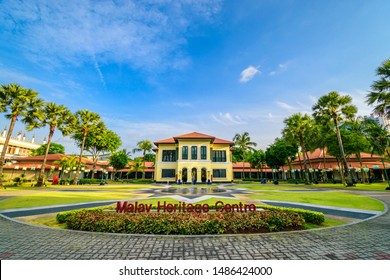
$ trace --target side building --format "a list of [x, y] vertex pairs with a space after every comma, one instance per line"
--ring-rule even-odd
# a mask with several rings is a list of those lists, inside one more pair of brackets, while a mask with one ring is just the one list
[[208, 135], [196, 132], [189, 133], [157, 141], [154, 143], [157, 148], [155, 148], [156, 156], [154, 178], [156, 182], [196, 183], [227, 182], [231, 182], [233, 178], [232, 151], [233, 142], [221, 139]]

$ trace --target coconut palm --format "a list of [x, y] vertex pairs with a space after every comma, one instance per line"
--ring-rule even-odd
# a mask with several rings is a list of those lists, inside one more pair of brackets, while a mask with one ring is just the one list
[[49, 132], [47, 145], [41, 169], [38, 179], [37, 186], [42, 186], [44, 183], [44, 175], [47, 156], [49, 152], [52, 138], [56, 129], [60, 130], [63, 135], [69, 135], [72, 131], [72, 127], [74, 120], [74, 115], [63, 105], [58, 105], [55, 103], [51, 102], [45, 104], [41, 111], [43, 115], [42, 119], [33, 121], [28, 127], [28, 130], [39, 127], [49, 126]]
[[137, 148], [135, 148], [133, 149], [133, 153], [141, 151], [143, 152], [143, 159], [142, 157], [143, 162], [142, 179], [145, 179], [145, 157], [146, 153], [151, 151], [152, 149], [152, 142], [148, 140], [142, 140], [137, 143]]
[[[38, 93], [31, 89], [26, 89], [15, 83], [12, 83], [8, 85], [2, 85], [0, 88], [0, 112], [6, 112], [6, 118], [10, 119], [10, 123], [6, 138], [0, 158], [0, 174], [3, 174], [3, 167], [5, 163], [5, 156], [14, 127], [19, 117], [22, 117], [22, 122], [26, 124], [30, 123], [37, 119], [41, 119], [40, 110], [43, 104], [42, 100], [38, 98]], [[3, 184], [2, 179], [0, 176], [0, 188]]]
[[89, 131], [92, 130], [97, 127], [102, 125], [102, 122], [100, 117], [97, 113], [91, 112], [87, 110], [80, 110], [75, 113], [75, 120], [72, 127], [73, 131], [73, 139], [78, 133], [82, 133], [82, 138], [78, 164], [75, 179], [75, 183], [77, 184], [78, 179], [81, 167], [82, 155], [84, 151], [84, 147], [86, 139], [87, 136]]
[[309, 182], [309, 176], [307, 166], [307, 158], [306, 139], [311, 133], [315, 125], [314, 121], [308, 114], [302, 115], [301, 113], [297, 113], [284, 120], [285, 127], [282, 132], [285, 138], [290, 141], [298, 143], [301, 149], [303, 157], [304, 168], [305, 172], [305, 180], [308, 185]]
[[380, 114], [384, 114], [390, 117], [390, 59], [383, 61], [381, 66], [378, 67], [376, 71], [377, 76], [380, 76], [380, 80], [374, 81], [371, 87], [372, 90], [367, 96], [366, 102], [370, 105], [375, 104], [374, 111]]
[[144, 173], [145, 167], [144, 163], [146, 162], [141, 158], [135, 158], [132, 162], [130, 166], [130, 171], [126, 174], [129, 175], [134, 172], [136, 173], [135, 175], [135, 179], [138, 179], [138, 172], [141, 171]]
[[[251, 142], [251, 140], [248, 132], [244, 132], [243, 134], [238, 134], [240, 133], [235, 134], [233, 140], [235, 144], [235, 147], [240, 149], [242, 153], [242, 158], [245, 159], [245, 154], [249, 151], [255, 152], [255, 148], [254, 147], [258, 145], [254, 142]], [[244, 177], [244, 161], [243, 159], [242, 166], [242, 170], [241, 179], [245, 178]]]
[[346, 179], [347, 186], [352, 186], [353, 184], [352, 178], [348, 167], [345, 155], [339, 126], [342, 121], [353, 118], [357, 111], [357, 107], [351, 104], [352, 99], [349, 95], [342, 96], [337, 92], [333, 91], [319, 98], [318, 102], [313, 106], [313, 115], [317, 122], [326, 124], [331, 121], [333, 121], [336, 130], [336, 134], [343, 166], [344, 172], [342, 175], [342, 180], [344, 184]]

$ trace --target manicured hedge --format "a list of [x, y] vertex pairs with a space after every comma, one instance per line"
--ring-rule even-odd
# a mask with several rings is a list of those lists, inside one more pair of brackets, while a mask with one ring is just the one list
[[56, 217], [56, 221], [61, 224], [61, 223], [65, 223], [67, 221], [68, 217], [73, 216], [80, 213], [102, 213], [104, 208], [92, 208], [88, 209], [74, 210], [63, 212], [61, 212], [57, 213]]
[[77, 230], [101, 232], [144, 234], [181, 234], [185, 235], [202, 234], [243, 233], [271, 232], [276, 231], [298, 229], [302, 229], [305, 222], [302, 216], [296, 213], [272, 210], [274, 211], [261, 211], [242, 213], [235, 212], [231, 213], [212, 212], [206, 213], [163, 213], [159, 212], [143, 213], [125, 213], [105, 212], [101, 213], [95, 212], [79, 212], [69, 216], [66, 218], [67, 228]]
[[274, 211], [283, 211], [297, 213], [303, 216], [303, 217], [307, 223], [317, 224], [318, 225], [322, 224], [325, 220], [324, 214], [320, 212], [313, 211], [295, 208], [289, 208], [270, 206], [262, 205], [258, 207], [260, 207], [267, 210]]

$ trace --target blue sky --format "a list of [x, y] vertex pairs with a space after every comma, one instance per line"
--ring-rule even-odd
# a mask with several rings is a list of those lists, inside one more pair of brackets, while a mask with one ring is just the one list
[[[315, 1], [263, 1], [259, 0], [223, 1], [188, 0], [184, 1], [91, 1], [49, 1], [36, 1], [2, 0], [0, 4], [0, 84], [15, 82], [25, 87], [35, 89], [44, 100], [66, 105], [73, 111], [86, 109], [99, 113], [109, 128], [121, 136], [124, 148], [131, 150], [139, 140], [148, 139], [153, 141], [193, 131], [205, 133], [229, 140], [237, 133], [248, 131], [252, 139], [264, 150], [279, 135], [285, 118], [296, 112], [311, 113], [311, 108], [317, 98], [332, 90], [351, 95], [362, 116], [368, 114], [373, 110], [364, 103], [365, 96], [375, 78], [375, 69], [386, 59], [390, 58], [390, 40], [389, 25], [390, 1], [343, 0]], [[56, 132], [54, 141], [65, 145], [69, 154], [78, 152], [71, 139]], [[39, 141], [49, 132], [47, 128], [34, 131]], [[1, 130], [9, 122], [0, 116]], [[24, 127], [19, 123], [14, 134]]]

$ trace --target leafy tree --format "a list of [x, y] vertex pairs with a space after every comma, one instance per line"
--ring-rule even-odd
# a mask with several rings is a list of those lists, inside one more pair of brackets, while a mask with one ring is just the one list
[[[84, 149], [91, 153], [93, 162], [93, 170], [95, 170], [100, 153], [110, 152], [114, 152], [119, 148], [121, 144], [121, 140], [119, 136], [114, 132], [105, 128], [105, 126], [101, 121], [97, 126], [90, 129], [85, 139]], [[83, 134], [81, 131], [79, 131], [73, 135], [73, 139], [76, 140], [76, 144], [80, 147], [82, 146]], [[91, 178], [94, 178], [94, 171]]]
[[[43, 105], [43, 101], [38, 98], [38, 93], [31, 89], [26, 89], [15, 83], [12, 83], [8, 85], [1, 85], [0, 90], [0, 112], [6, 113], [6, 118], [10, 119], [10, 123], [9, 127], [3, 147], [0, 158], [0, 174], [3, 174], [3, 167], [5, 163], [5, 157], [8, 147], [11, 135], [12, 135], [15, 124], [19, 117], [22, 117], [22, 122], [28, 125], [33, 122], [38, 118], [43, 117], [39, 115], [40, 109]], [[3, 186], [3, 181], [1, 176], [0, 179], [0, 187]]]
[[342, 140], [340, 132], [339, 123], [346, 120], [353, 118], [357, 111], [357, 107], [351, 104], [352, 100], [350, 96], [346, 95], [342, 97], [338, 92], [333, 91], [319, 98], [318, 102], [313, 106], [313, 115], [318, 123], [322, 123], [326, 124], [332, 121], [336, 130], [336, 134], [340, 151], [341, 158], [343, 165], [344, 173], [342, 177], [344, 183], [346, 179], [347, 186], [352, 186], [353, 184], [352, 178], [350, 173], [346, 159]]
[[153, 162], [154, 164], [156, 156], [154, 153], [147, 153], [146, 155], [145, 153], [144, 160], [147, 162]]
[[379, 80], [373, 82], [371, 86], [372, 91], [368, 93], [366, 101], [370, 105], [375, 104], [374, 110], [379, 113], [386, 115], [390, 118], [390, 59], [383, 61], [382, 65], [377, 68], [376, 73], [378, 77], [379, 75]]
[[143, 172], [145, 169], [144, 162], [143, 158], [137, 157], [139, 158], [135, 158], [131, 163], [129, 172], [127, 173], [128, 175], [134, 172], [136, 173], [135, 175], [135, 179], [139, 178], [138, 177], [138, 172], [141, 171]]
[[[258, 145], [256, 143], [251, 141], [250, 137], [248, 132], [244, 132], [243, 134], [238, 134], [240, 133], [235, 134], [233, 140], [235, 144], [234, 144], [236, 149], [240, 149], [240, 150], [242, 154], [242, 159], [245, 159], [245, 154], [249, 151], [255, 151], [255, 149], [254, 147]], [[244, 177], [244, 160], [242, 163], [242, 170], [241, 179], [245, 178]]]
[[[49, 149], [48, 154], [65, 154], [65, 148], [63, 145], [56, 143], [52, 142], [50, 145]], [[37, 149], [32, 151], [31, 156], [36, 156], [45, 155], [48, 144], [43, 144]]]
[[290, 142], [283, 138], [276, 138], [274, 143], [267, 148], [265, 152], [266, 160], [267, 165], [272, 168], [274, 169], [278, 169], [282, 166], [286, 165], [287, 162], [289, 158], [294, 158], [298, 151], [298, 145], [295, 144]]
[[302, 116], [302, 113], [297, 113], [284, 120], [285, 126], [282, 132], [285, 138], [294, 143], [294, 142], [299, 143], [303, 155], [303, 159], [305, 174], [305, 180], [308, 185], [309, 181], [309, 177], [306, 160], [306, 151], [307, 153], [306, 144], [306, 139], [310, 137], [312, 133], [314, 126], [315, 126], [314, 121], [310, 116], [306, 114]]
[[135, 148], [133, 149], [133, 153], [140, 151], [144, 152], [143, 153], [143, 162], [142, 179], [145, 179], [145, 171], [144, 173], [145, 167], [145, 157], [146, 153], [151, 151], [153, 146], [151, 141], [149, 140], [142, 140], [137, 143], [137, 148]]
[[71, 133], [73, 124], [75, 119], [73, 114], [63, 105], [59, 105], [52, 103], [46, 103], [39, 113], [40, 113], [42, 117], [32, 122], [28, 127], [29, 130], [33, 129], [38, 127], [49, 126], [49, 131], [48, 140], [40, 173], [38, 179], [37, 186], [42, 186], [44, 183], [44, 173], [46, 164], [47, 156], [49, 152], [51, 145], [52, 138], [56, 129], [60, 130], [63, 135], [67, 135]]
[[[65, 156], [60, 159], [61, 160], [54, 161], [55, 164], [59, 164], [60, 165], [62, 169], [61, 178], [61, 180], [64, 174], [64, 173], [68, 173], [72, 172], [77, 169], [77, 168], [79, 164], [78, 159], [79, 158], [75, 155], [71, 156]], [[84, 164], [81, 165], [84, 166]]]
[[259, 149], [250, 154], [248, 160], [252, 168], [257, 168], [255, 169], [261, 170], [261, 177], [263, 177], [263, 168], [266, 164], [266, 156], [264, 151], [260, 149]]
[[79, 157], [79, 163], [76, 174], [75, 179], [76, 184], [77, 182], [81, 166], [82, 155], [84, 151], [84, 148], [87, 136], [90, 131], [95, 129], [100, 126], [103, 126], [100, 116], [96, 113], [85, 110], [80, 110], [75, 113], [76, 118], [72, 126], [73, 139], [77, 139], [77, 135], [80, 133], [82, 134], [82, 138]]
[[115, 152], [110, 155], [109, 160], [110, 165], [114, 168], [115, 172], [117, 172], [117, 170], [124, 169], [129, 162], [130, 160], [128, 154], [125, 149], [122, 149], [121, 151]]

